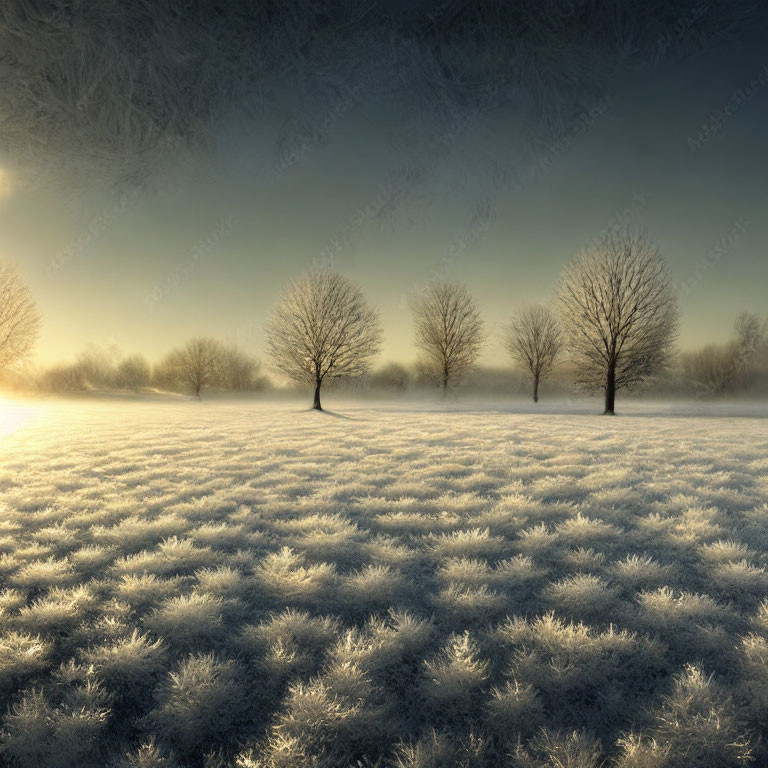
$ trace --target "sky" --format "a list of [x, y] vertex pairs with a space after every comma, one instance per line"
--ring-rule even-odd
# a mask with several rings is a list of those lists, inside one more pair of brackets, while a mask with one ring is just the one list
[[[381, 314], [384, 336], [382, 360], [411, 361], [415, 356], [407, 297], [435, 276], [467, 283], [482, 312], [489, 336], [482, 362], [503, 363], [499, 328], [522, 303], [549, 301], [563, 265], [607, 227], [623, 222], [647, 230], [666, 257], [680, 290], [681, 348], [726, 340], [739, 311], [768, 312], [768, 256], [767, 185], [768, 65], [762, 31], [704, 45], [682, 57], [610, 68], [557, 130], [542, 129], [542, 116], [519, 87], [516, 100], [481, 100], [448, 118], [431, 105], [405, 110], [373, 88], [315, 101], [302, 94], [260, 114], [257, 121], [237, 107], [216, 116], [207, 148], [173, 162], [147, 184], [134, 187], [80, 179], [68, 163], [48, 176], [26, 172], [24, 161], [7, 154], [0, 176], [0, 259], [15, 261], [38, 302], [44, 321], [34, 361], [44, 365], [72, 358], [89, 343], [114, 344], [124, 353], [142, 352], [152, 361], [194, 335], [208, 335], [231, 341], [262, 357], [266, 315], [285, 284], [316, 262], [328, 263], [360, 284]], [[679, 23], [670, 33], [682, 37], [687, 28]]]

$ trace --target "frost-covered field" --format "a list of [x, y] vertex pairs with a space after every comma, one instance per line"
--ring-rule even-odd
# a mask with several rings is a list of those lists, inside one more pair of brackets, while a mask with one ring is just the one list
[[640, 768], [768, 765], [768, 419], [661, 415], [639, 410], [613, 420], [585, 414], [527, 414], [350, 407], [340, 416], [299, 411], [294, 405], [194, 403], [6, 405], [0, 435], [0, 685], [3, 694], [0, 764], [36, 767], [69, 766], [345, 768], [349, 766], [543, 766]]

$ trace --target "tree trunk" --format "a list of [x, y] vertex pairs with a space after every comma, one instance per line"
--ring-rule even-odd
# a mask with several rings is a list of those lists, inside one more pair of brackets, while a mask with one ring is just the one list
[[444, 370], [442, 378], [442, 396], [444, 399], [447, 395], [448, 388], [449, 378], [448, 372]]
[[539, 374], [535, 374], [533, 381], [533, 399], [536, 404], [539, 400], [539, 388], [540, 378]]
[[321, 405], [320, 396], [320, 390], [321, 386], [320, 382], [316, 382], [314, 393], [313, 409], [320, 411], [323, 410]]
[[608, 371], [605, 392], [605, 415], [615, 415], [615, 405], [616, 383], [615, 381], [616, 373], [614, 365], [610, 365]]

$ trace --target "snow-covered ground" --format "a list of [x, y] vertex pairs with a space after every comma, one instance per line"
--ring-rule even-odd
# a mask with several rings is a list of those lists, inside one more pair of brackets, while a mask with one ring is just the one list
[[4, 698], [0, 766], [161, 766], [343, 768], [350, 766], [548, 766], [597, 767], [606, 756], [623, 768], [688, 766], [767, 765], [768, 666], [768, 409], [758, 404], [731, 407], [654, 403], [628, 405], [616, 419], [595, 415], [596, 403], [557, 403], [540, 407], [471, 403], [330, 403], [334, 413], [314, 413], [288, 402], [0, 402], [0, 689]]

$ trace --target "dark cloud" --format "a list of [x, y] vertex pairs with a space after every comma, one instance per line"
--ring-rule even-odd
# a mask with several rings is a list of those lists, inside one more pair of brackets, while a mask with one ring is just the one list
[[283, 115], [288, 135], [299, 126], [304, 141], [315, 140], [314, 129], [301, 128], [309, 116], [326, 115], [353, 100], [375, 101], [395, 111], [416, 136], [438, 133], [492, 98], [494, 109], [527, 109], [537, 127], [550, 134], [564, 133], [575, 118], [600, 98], [608, 81], [624, 69], [653, 66], [663, 59], [683, 56], [723, 39], [736, 39], [764, 28], [766, 12], [762, 4], [745, 0], [612, 1], [592, 0], [453, 0], [384, 2], [352, 0], [5, 0], [0, 6], [0, 141], [9, 161], [24, 167], [69, 172], [130, 185], [140, 184], [176, 162], [184, 153], [204, 151], [215, 138], [219, 123], [234, 114], [243, 122]]

